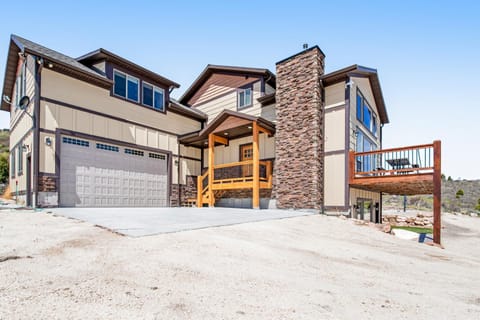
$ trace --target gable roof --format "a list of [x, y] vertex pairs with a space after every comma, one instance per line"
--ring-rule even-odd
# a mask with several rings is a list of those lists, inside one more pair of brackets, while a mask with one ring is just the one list
[[249, 75], [263, 77], [266, 81], [270, 85], [275, 88], [276, 84], [276, 78], [274, 74], [267, 69], [263, 68], [255, 68], [232, 66], [214, 65], [208, 64], [206, 68], [202, 72], [195, 80], [189, 88], [185, 92], [179, 100], [182, 104], [187, 104], [189, 99], [193, 96], [208, 79], [212, 74], [216, 73], [238, 75]]
[[[19, 57], [18, 55], [20, 52], [37, 56], [42, 58], [46, 61], [53, 63], [55, 69], [72, 74], [83, 80], [94, 83], [103, 87], [108, 88], [111, 86], [112, 82], [104, 76], [82, 64], [73, 58], [16, 35], [11, 35], [3, 86], [2, 97], [5, 93], [9, 97], [12, 93], [15, 81]], [[2, 100], [0, 110], [9, 110], [10, 108], [8, 104]]]
[[143, 75], [144, 75], [157, 82], [164, 84], [169, 87], [179, 88], [181, 86], [179, 84], [162, 76], [143, 67], [102, 48], [100, 48], [75, 59], [78, 61], [86, 64], [93, 63], [100, 60], [108, 60], [114, 62], [119, 65], [127, 69], [132, 70]]
[[376, 69], [366, 67], [355, 64], [342, 69], [337, 70], [333, 72], [321, 76], [321, 79], [325, 87], [332, 84], [337, 83], [341, 81], [347, 81], [347, 78], [351, 76], [364, 77], [368, 78], [372, 87], [372, 91], [374, 96], [375, 102], [378, 110], [381, 123], [389, 123], [389, 121], [384, 99], [383, 96], [377, 71]]

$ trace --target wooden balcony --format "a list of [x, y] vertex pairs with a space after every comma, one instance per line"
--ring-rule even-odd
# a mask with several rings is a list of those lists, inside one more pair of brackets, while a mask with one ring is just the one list
[[428, 144], [388, 149], [384, 149], [366, 152], [350, 152], [349, 159], [350, 172], [349, 177], [349, 183], [350, 187], [376, 192], [401, 195], [434, 194], [434, 242], [440, 243], [440, 218], [441, 196], [441, 141], [435, 141], [431, 144]]

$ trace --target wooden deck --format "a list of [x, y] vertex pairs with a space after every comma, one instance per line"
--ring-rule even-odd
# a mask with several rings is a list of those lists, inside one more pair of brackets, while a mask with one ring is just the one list
[[364, 190], [383, 193], [401, 195], [433, 194], [434, 198], [434, 242], [440, 245], [441, 215], [441, 142], [435, 140], [433, 144], [429, 144], [389, 149], [385, 149], [366, 152], [350, 152], [349, 159], [350, 172], [349, 185], [352, 187]]

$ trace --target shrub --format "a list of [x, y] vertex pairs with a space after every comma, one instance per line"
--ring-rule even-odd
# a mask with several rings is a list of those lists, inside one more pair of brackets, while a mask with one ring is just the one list
[[464, 196], [464, 191], [461, 189], [459, 189], [456, 193], [456, 198], [458, 199], [462, 196]]

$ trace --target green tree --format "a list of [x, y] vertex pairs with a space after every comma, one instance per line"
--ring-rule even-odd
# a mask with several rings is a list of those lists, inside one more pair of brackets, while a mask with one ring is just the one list
[[464, 191], [461, 189], [459, 189], [456, 193], [456, 198], [458, 199], [463, 196], [464, 196]]
[[451, 175], [450, 177], [449, 175], [447, 180], [449, 181], [452, 181]]
[[9, 154], [6, 152], [0, 154], [0, 183], [6, 183], [8, 182], [9, 174]]
[[441, 180], [444, 181], [446, 180], [446, 177], [442, 172], [441, 176]]
[[477, 204], [475, 208], [475, 210], [480, 211], [480, 197], [477, 202]]

